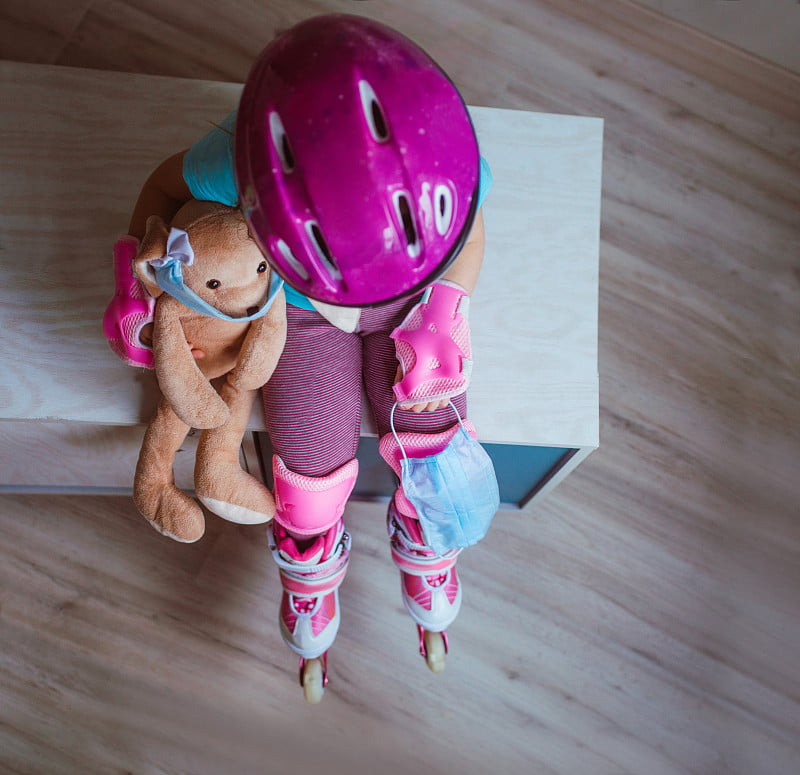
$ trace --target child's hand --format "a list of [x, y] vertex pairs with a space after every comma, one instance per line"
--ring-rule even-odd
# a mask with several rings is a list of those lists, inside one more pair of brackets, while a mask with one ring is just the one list
[[[449, 403], [449, 399], [443, 399], [443, 400], [419, 403], [408, 405], [399, 405], [399, 408], [417, 413], [426, 412], [432, 412], [442, 408], [447, 407]], [[394, 383], [395, 384], [399, 383], [403, 377], [403, 369], [401, 365], [398, 365]]]

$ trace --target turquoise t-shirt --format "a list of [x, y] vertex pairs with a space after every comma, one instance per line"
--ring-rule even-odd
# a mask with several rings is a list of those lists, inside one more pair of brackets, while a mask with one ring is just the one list
[[[234, 149], [234, 134], [236, 115], [235, 110], [199, 140], [191, 146], [185, 155], [183, 163], [183, 177], [193, 197], [201, 200], [214, 201], [231, 206], [237, 206], [239, 198], [235, 180]], [[481, 156], [478, 201], [478, 208], [482, 205], [492, 183], [492, 174], [487, 161]], [[287, 285], [284, 285], [287, 302], [297, 307], [310, 310], [314, 309], [307, 298]]]
[[215, 201], [230, 206], [237, 206], [239, 197], [235, 181], [234, 148], [234, 134], [236, 115], [235, 110], [199, 140], [191, 146], [185, 155], [183, 163], [183, 177], [193, 197], [200, 200]]

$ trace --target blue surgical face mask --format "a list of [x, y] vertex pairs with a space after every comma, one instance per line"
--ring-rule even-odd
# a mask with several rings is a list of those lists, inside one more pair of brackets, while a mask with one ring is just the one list
[[408, 458], [393, 426], [394, 406], [390, 418], [392, 430], [403, 455], [401, 463], [401, 485], [405, 495], [415, 508], [427, 545], [438, 554], [475, 544], [484, 537], [499, 506], [499, 491], [493, 464], [485, 450], [466, 430], [455, 407], [451, 402], [461, 426], [443, 451], [424, 458]]
[[175, 298], [190, 309], [204, 316], [213, 317], [230, 322], [250, 322], [266, 315], [283, 285], [283, 281], [273, 270], [271, 274], [269, 294], [265, 302], [255, 313], [238, 317], [229, 316], [209, 304], [185, 284], [182, 271], [183, 265], [191, 265], [194, 261], [194, 251], [189, 241], [188, 234], [183, 230], [173, 227], [170, 231], [167, 244], [167, 253], [164, 257], [150, 260], [149, 263], [155, 274], [156, 281], [160, 288]]

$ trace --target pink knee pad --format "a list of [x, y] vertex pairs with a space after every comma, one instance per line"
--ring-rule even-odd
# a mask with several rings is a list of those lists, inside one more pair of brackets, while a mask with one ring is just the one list
[[104, 314], [102, 323], [104, 334], [111, 348], [118, 357], [130, 365], [154, 369], [153, 351], [141, 344], [140, 334], [144, 326], [153, 322], [155, 299], [149, 295], [138, 279], [133, 273], [132, 264], [138, 249], [138, 240], [131, 236], [125, 236], [116, 241], [113, 249], [114, 259], [115, 293]]
[[274, 495], [276, 502], [275, 520], [288, 531], [299, 536], [315, 536], [331, 528], [342, 517], [346, 503], [355, 484], [358, 472], [358, 462], [354, 458], [325, 477], [309, 477], [294, 473], [286, 467], [280, 457], [276, 455], [273, 459]]
[[[379, 453], [399, 478], [401, 474], [401, 462], [403, 455], [400, 444], [404, 447], [408, 457], [423, 458], [437, 454], [445, 449], [459, 428], [459, 424], [457, 421], [453, 426], [439, 433], [427, 433], [399, 432], [396, 439], [394, 434], [390, 432], [382, 437], [379, 442]], [[463, 419], [463, 426], [472, 437], [477, 439], [477, 433], [475, 427], [468, 419]]]

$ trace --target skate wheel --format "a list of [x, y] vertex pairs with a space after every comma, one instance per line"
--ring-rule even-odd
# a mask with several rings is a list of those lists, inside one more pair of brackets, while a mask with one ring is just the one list
[[322, 658], [314, 658], [312, 659], [304, 660], [301, 671], [301, 682], [303, 689], [305, 700], [310, 704], [318, 704], [322, 699], [324, 692], [326, 680], [325, 669]]
[[446, 662], [447, 649], [447, 645], [444, 633], [440, 632], [432, 632], [426, 630], [423, 634], [424, 655], [428, 668], [435, 673], [440, 673], [444, 671]]

